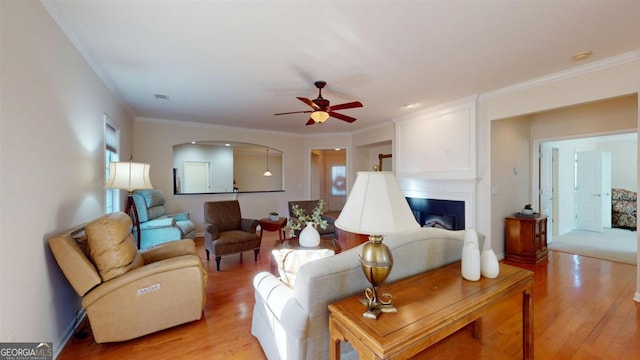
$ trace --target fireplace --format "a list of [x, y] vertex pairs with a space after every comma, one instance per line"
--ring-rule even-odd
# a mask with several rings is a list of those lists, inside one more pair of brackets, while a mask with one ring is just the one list
[[451, 230], [465, 230], [465, 202], [457, 200], [447, 200], [406, 197], [407, 200], [417, 222], [423, 227], [433, 227]]

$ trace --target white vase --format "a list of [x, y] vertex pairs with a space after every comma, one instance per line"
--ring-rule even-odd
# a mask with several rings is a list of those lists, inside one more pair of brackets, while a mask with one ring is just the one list
[[476, 281], [480, 279], [481, 273], [481, 268], [480, 253], [477, 234], [472, 228], [465, 231], [465, 237], [463, 246], [461, 266], [461, 271], [463, 278], [472, 281]]
[[316, 228], [314, 227], [312, 222], [307, 222], [305, 228], [299, 233], [299, 244], [304, 247], [317, 247], [320, 243], [320, 235]]
[[485, 240], [480, 260], [481, 264], [481, 272], [482, 276], [489, 278], [496, 278], [499, 274], [500, 269], [499, 264], [497, 257], [491, 247], [490, 239], [485, 239]]

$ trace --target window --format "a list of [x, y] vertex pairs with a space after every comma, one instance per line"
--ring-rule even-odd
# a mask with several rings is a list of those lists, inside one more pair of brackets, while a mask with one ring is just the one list
[[331, 172], [332, 186], [331, 190], [332, 196], [346, 196], [346, 165], [331, 165]]
[[[113, 126], [109, 117], [105, 113], [104, 117], [105, 129], [105, 183], [109, 179], [110, 173], [110, 163], [119, 160], [119, 130]], [[109, 213], [119, 210], [119, 189], [105, 189], [105, 212]]]

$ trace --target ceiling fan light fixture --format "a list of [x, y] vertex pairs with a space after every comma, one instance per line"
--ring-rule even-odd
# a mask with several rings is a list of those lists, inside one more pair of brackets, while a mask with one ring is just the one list
[[326, 111], [318, 110], [311, 113], [311, 118], [317, 123], [322, 123], [326, 121], [329, 117], [329, 115]]

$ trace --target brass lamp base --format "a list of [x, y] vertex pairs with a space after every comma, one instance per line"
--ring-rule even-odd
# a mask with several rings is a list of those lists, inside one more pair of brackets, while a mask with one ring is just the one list
[[376, 320], [381, 313], [397, 313], [397, 308], [391, 304], [392, 295], [388, 293], [383, 293], [382, 296], [376, 295], [380, 288], [374, 288], [373, 290], [370, 288], [366, 288], [364, 294], [365, 292], [365, 297], [359, 300], [361, 303], [366, 306], [367, 310], [363, 313], [363, 317]]
[[362, 315], [366, 318], [375, 319], [382, 313], [394, 313], [398, 311], [391, 303], [392, 296], [388, 293], [383, 293], [381, 296], [379, 292], [380, 287], [390, 273], [393, 265], [393, 258], [390, 250], [386, 245], [382, 244], [383, 237], [379, 235], [370, 235], [368, 243], [363, 246], [360, 258], [361, 267], [367, 279], [373, 287], [365, 289], [364, 293], [365, 297], [360, 300], [366, 307], [367, 311]]

